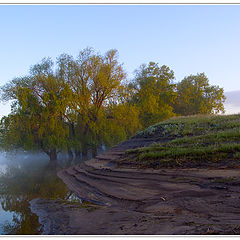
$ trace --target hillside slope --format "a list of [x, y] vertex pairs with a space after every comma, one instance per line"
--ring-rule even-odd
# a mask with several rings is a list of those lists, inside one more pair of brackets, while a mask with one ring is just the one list
[[238, 167], [240, 159], [240, 115], [218, 116], [211, 115], [207, 116], [196, 116], [176, 118], [171, 119], [152, 126], [136, 135], [135, 138], [141, 137], [145, 137], [147, 138], [156, 136], [171, 140], [164, 143], [160, 141], [155, 143], [150, 146], [128, 151], [131, 162], [143, 167], [151, 167], [155, 168], [170, 167], [179, 168], [198, 167], [218, 167], [222, 166], [233, 167]]

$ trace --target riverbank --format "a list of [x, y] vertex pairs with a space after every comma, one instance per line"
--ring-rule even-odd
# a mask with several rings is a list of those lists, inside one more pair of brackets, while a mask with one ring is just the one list
[[[240, 234], [240, 210], [239, 205], [240, 193], [239, 189], [240, 181], [240, 171], [235, 158], [228, 162], [224, 161], [214, 165], [186, 168], [179, 166], [164, 168], [154, 163], [151, 168], [136, 160], [136, 154], [147, 149], [152, 144], [168, 144], [177, 138], [170, 134], [163, 135], [156, 126], [154, 131], [146, 131], [127, 141], [114, 147], [100, 156], [59, 172], [58, 175], [71, 190], [84, 200], [96, 204], [87, 209], [80, 205], [67, 205], [51, 200], [34, 200], [31, 204], [32, 211], [38, 215], [41, 223], [45, 226], [44, 234], [77, 234], [81, 235], [94, 234], [119, 234], [149, 235], [194, 234]], [[178, 138], [182, 138], [174, 129], [174, 134], [178, 134]], [[134, 162], [131, 154], [135, 154]], [[158, 157], [155, 161], [162, 161]], [[136, 152], [129, 149], [138, 149]], [[238, 141], [235, 136], [234, 141]], [[195, 133], [192, 137], [196, 137]]]

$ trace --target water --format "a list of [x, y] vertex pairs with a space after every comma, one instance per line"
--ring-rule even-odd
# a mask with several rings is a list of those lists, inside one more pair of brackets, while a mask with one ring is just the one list
[[31, 212], [29, 201], [35, 198], [56, 199], [72, 200], [74, 196], [67, 188], [65, 184], [57, 177], [56, 173], [61, 169], [60, 165], [56, 168], [50, 167], [48, 157], [42, 154], [28, 154], [24, 152], [18, 152], [17, 154], [11, 155], [3, 153], [0, 153], [0, 234], [41, 234], [41, 226], [39, 223], [38, 218], [35, 214]]

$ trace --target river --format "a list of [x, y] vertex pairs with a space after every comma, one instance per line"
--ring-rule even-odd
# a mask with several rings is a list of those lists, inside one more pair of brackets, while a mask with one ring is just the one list
[[42, 227], [39, 222], [37, 216], [31, 212], [29, 200], [30, 201], [35, 198], [57, 199], [70, 200], [68, 201], [76, 200], [77, 197], [69, 191], [65, 184], [57, 176], [57, 171], [61, 168], [66, 167], [66, 161], [61, 160], [56, 168], [50, 167], [48, 157], [43, 154], [30, 154], [23, 152], [17, 152], [19, 153], [12, 154], [0, 153], [0, 230], [0, 235], [16, 234], [14, 235], [23, 234], [41, 234]]

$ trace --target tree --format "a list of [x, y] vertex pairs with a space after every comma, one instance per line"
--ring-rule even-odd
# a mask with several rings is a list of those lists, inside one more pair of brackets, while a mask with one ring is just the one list
[[[57, 153], [60, 151], [67, 151], [70, 157], [73, 158], [73, 150], [78, 158], [81, 152], [85, 157], [90, 149], [94, 155], [97, 154], [97, 147], [102, 144], [114, 144], [114, 138], [110, 138], [107, 134], [114, 134], [110, 131], [107, 126], [120, 121], [119, 116], [124, 116], [124, 111], [128, 112], [133, 110], [130, 105], [124, 102], [123, 89], [127, 87], [123, 84], [126, 75], [118, 61], [118, 54], [116, 50], [110, 50], [104, 55], [96, 54], [92, 49], [84, 49], [75, 60], [71, 55], [63, 54], [58, 58], [56, 68], [50, 59], [45, 59], [40, 63], [33, 66], [30, 70], [30, 74], [25, 77], [15, 79], [2, 87], [2, 92], [1, 97], [5, 100], [14, 100], [11, 114], [7, 117], [3, 118], [1, 122], [1, 133], [2, 145], [5, 149], [14, 148], [22, 148], [27, 150], [40, 149], [49, 155], [51, 162], [57, 162]], [[134, 131], [134, 127], [126, 122], [127, 121], [132, 122], [129, 118], [121, 125], [123, 131], [129, 131], [121, 135], [125, 137]], [[122, 113], [117, 115], [116, 110]], [[137, 118], [137, 114], [133, 116]]]
[[90, 150], [93, 156], [97, 154], [97, 148], [102, 145], [110, 146], [131, 137], [137, 131], [178, 114], [183, 115], [203, 113], [215, 113], [224, 112], [223, 103], [225, 99], [222, 88], [215, 86], [210, 86], [206, 74], [191, 75], [178, 84], [174, 84], [174, 72], [168, 67], [164, 65], [159, 67], [157, 63], [151, 62], [147, 65], [142, 65], [136, 72], [135, 78], [130, 84], [126, 80], [126, 74], [118, 60], [118, 53], [115, 49], [107, 51], [104, 55], [95, 53], [92, 49], [88, 48], [81, 51], [77, 58], [64, 54], [60, 55], [55, 65], [51, 59], [44, 59], [38, 64], [31, 67], [29, 75], [15, 79], [1, 87], [1, 99], [6, 101], [13, 100], [11, 113], [6, 117], [2, 118], [0, 128], [0, 145], [5, 149], [22, 148], [28, 150], [43, 150], [50, 158], [51, 162], [56, 164], [58, 151], [68, 152], [70, 160], [81, 155], [85, 158]]
[[54, 73], [53, 68], [53, 62], [49, 59], [44, 59], [41, 63], [33, 66], [30, 71], [30, 75], [26, 77], [15, 79], [10, 83], [6, 85], [2, 88], [3, 93], [2, 98], [14, 100], [12, 112], [9, 116], [2, 119], [1, 124], [2, 141], [5, 147], [20, 147], [27, 150], [36, 149], [36, 150], [40, 149], [50, 156], [50, 161], [56, 164], [57, 158], [57, 153], [61, 150], [66, 148], [66, 137], [68, 134], [68, 130], [65, 125], [64, 118], [69, 98], [71, 94], [67, 85], [62, 82]]
[[133, 102], [139, 107], [140, 111], [140, 116], [141, 122], [143, 127], [147, 127], [158, 122], [168, 118], [174, 116], [172, 104], [173, 105], [176, 97], [175, 88], [175, 84], [173, 84], [174, 76], [174, 72], [168, 67], [164, 65], [159, 67], [157, 63], [151, 62], [147, 65], [149, 66], [143, 65], [136, 72], [136, 76], [134, 82], [129, 86], [134, 89]]
[[174, 111], [176, 114], [183, 115], [206, 114], [218, 113], [222, 112], [223, 113], [225, 112], [223, 103], [225, 102], [224, 90], [218, 86], [211, 86], [207, 77], [204, 73], [201, 73], [196, 75], [192, 75], [185, 77], [182, 81], [177, 84], [177, 97], [176, 102], [174, 105]]
[[[86, 157], [88, 150], [92, 150], [93, 155], [97, 154], [97, 147], [102, 144], [113, 145], [116, 139], [123, 140], [131, 134], [138, 128], [136, 107], [133, 107], [125, 97], [127, 91], [124, 82], [126, 75], [121, 65], [118, 61], [118, 54], [116, 50], [110, 50], [104, 55], [97, 54], [91, 49], [84, 49], [75, 60], [71, 55], [63, 54], [58, 58], [56, 68], [50, 59], [45, 59], [39, 64], [34, 65], [30, 70], [30, 74], [25, 77], [15, 79], [2, 87], [2, 100], [14, 100], [12, 111], [10, 115], [2, 119], [1, 130], [2, 145], [6, 148], [40, 149], [49, 155], [51, 161], [56, 161], [58, 151], [67, 151], [70, 157], [73, 158], [73, 150], [77, 157], [81, 154]], [[109, 125], [117, 127], [116, 122], [123, 132], [120, 138], [112, 138], [108, 136], [114, 132], [109, 130]], [[122, 117], [127, 113], [132, 113], [136, 127], [129, 123], [133, 122], [131, 118], [125, 117], [121, 124], [120, 116]]]
[[86, 156], [88, 149], [91, 149], [95, 156], [96, 152], [97, 146], [103, 142], [102, 136], [105, 135], [102, 128], [104, 120], [107, 120], [105, 113], [105, 109], [111, 102], [116, 100], [120, 95], [119, 89], [122, 87], [122, 82], [126, 77], [121, 65], [118, 61], [118, 54], [116, 50], [110, 50], [103, 56], [97, 54], [91, 49], [88, 48], [81, 51], [77, 59], [65, 54], [61, 55], [58, 60], [59, 66], [59, 74], [64, 81], [69, 84], [73, 96], [72, 101], [69, 106], [71, 123], [71, 135], [73, 138], [73, 143], [76, 155], [78, 155], [80, 150], [82, 151], [82, 155]]
[[111, 143], [118, 143], [129, 138], [134, 135], [137, 131], [141, 129], [141, 125], [139, 115], [139, 108], [132, 101], [132, 89], [129, 89], [127, 85], [124, 85], [119, 91], [120, 94], [116, 101], [111, 101], [108, 105], [105, 110], [105, 118], [106, 118], [103, 122], [102, 130], [103, 136], [102, 135], [103, 142], [108, 146], [113, 144]]

